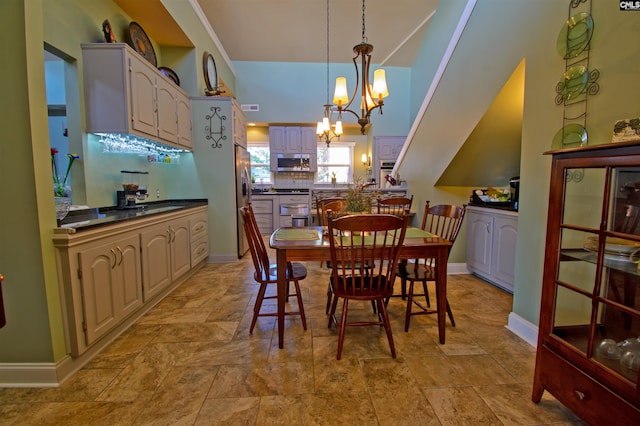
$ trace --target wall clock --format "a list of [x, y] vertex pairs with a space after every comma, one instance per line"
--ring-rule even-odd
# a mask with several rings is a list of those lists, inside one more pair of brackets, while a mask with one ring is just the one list
[[221, 92], [219, 89], [217, 71], [214, 58], [210, 53], [205, 51], [203, 57], [203, 68], [206, 88], [205, 93], [208, 96], [215, 96], [220, 94]]

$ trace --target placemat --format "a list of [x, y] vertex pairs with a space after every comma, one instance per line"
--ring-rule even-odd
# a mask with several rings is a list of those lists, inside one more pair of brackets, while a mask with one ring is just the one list
[[410, 227], [412, 228], [407, 228], [405, 234], [405, 238], [431, 238], [436, 236], [436, 235], [418, 228]]
[[276, 240], [318, 240], [319, 238], [318, 232], [316, 230], [304, 229], [279, 229], [276, 233]]

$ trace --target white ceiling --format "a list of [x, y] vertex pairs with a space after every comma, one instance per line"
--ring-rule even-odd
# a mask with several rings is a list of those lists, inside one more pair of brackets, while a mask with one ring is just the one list
[[[327, 38], [327, 0], [197, 0], [230, 59], [236, 61], [299, 62], [326, 62]], [[367, 0], [365, 6], [366, 38], [374, 47], [372, 62], [384, 66], [411, 66], [439, 0]], [[362, 41], [362, 2], [358, 0], [329, 0], [329, 37], [330, 63], [349, 63], [354, 56], [352, 48]]]

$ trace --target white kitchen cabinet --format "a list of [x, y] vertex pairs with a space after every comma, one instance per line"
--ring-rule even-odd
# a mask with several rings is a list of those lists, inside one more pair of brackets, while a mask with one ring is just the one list
[[147, 301], [184, 274], [191, 268], [190, 254], [191, 250], [189, 237], [190, 229], [188, 218], [180, 218], [159, 224], [151, 227], [140, 234], [141, 243], [143, 280], [143, 292], [144, 300]]
[[134, 232], [130, 235], [115, 237], [88, 244], [78, 250], [78, 255], [80, 266], [78, 274], [82, 283], [82, 299], [84, 311], [84, 327], [86, 339], [86, 344], [90, 345], [139, 308], [143, 304], [140, 253], [140, 243], [138, 234]]
[[188, 95], [125, 43], [94, 43], [82, 44], [84, 88], [87, 123], [87, 131], [91, 133], [128, 133], [151, 139], [181, 148], [191, 149], [191, 124], [190, 103]]
[[273, 233], [273, 206], [274, 200], [272, 196], [257, 196], [252, 198], [252, 207], [260, 232], [267, 235]]
[[317, 153], [317, 138], [314, 127], [284, 126], [269, 126], [270, 152], [274, 154], [284, 154], [288, 153], [293, 154], [306, 153], [315, 156]]
[[514, 286], [515, 256], [517, 233], [517, 213], [512, 211], [474, 207], [468, 207], [466, 215], [467, 231], [467, 267], [471, 272], [512, 293]]
[[189, 216], [189, 220], [190, 232], [189, 231], [191, 257], [190, 260], [191, 268], [195, 267], [200, 262], [208, 257], [209, 252], [208, 229], [208, 219], [205, 211], [204, 212]]
[[[197, 249], [204, 236], [205, 247], [208, 243], [207, 229], [208, 225], [207, 206], [202, 206], [168, 213], [145, 216], [108, 225], [92, 227], [81, 231], [71, 228], [55, 228], [53, 240], [56, 251], [59, 288], [63, 304], [62, 314], [65, 325], [65, 336], [68, 352], [73, 356], [82, 356], [89, 348], [100, 347], [127, 328], [184, 277], [186, 272], [198, 264], [191, 262], [194, 249], [204, 258], [208, 249], [203, 253]], [[144, 288], [145, 279], [160, 282], [154, 289], [155, 299]], [[166, 274], [172, 281], [163, 281], [164, 268], [169, 264]], [[142, 247], [145, 243], [151, 247], [148, 251]], [[163, 238], [154, 238], [161, 233]], [[153, 238], [154, 244], [148, 243]]]

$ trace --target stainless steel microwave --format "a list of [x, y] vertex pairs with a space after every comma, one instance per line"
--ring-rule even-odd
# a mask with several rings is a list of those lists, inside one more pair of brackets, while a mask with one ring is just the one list
[[310, 172], [310, 154], [277, 154], [277, 171], [289, 172], [293, 171], [304, 172]]

